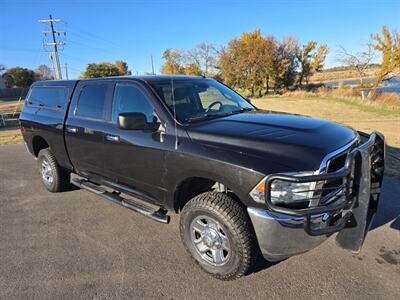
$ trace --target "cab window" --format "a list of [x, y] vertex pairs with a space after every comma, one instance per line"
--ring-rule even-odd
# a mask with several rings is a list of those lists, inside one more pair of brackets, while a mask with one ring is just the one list
[[126, 112], [138, 112], [143, 113], [146, 117], [148, 123], [154, 122], [154, 110], [149, 100], [145, 94], [137, 87], [131, 84], [117, 83], [115, 87], [113, 102], [112, 113], [112, 122], [117, 122], [118, 114]]

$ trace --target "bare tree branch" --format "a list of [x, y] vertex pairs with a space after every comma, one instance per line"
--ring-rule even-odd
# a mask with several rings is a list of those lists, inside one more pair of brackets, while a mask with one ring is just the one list
[[366, 71], [375, 57], [376, 57], [372, 44], [367, 44], [367, 50], [362, 52], [353, 53], [348, 50], [344, 47], [340, 45], [337, 56], [337, 61], [349, 67], [357, 72], [360, 80], [360, 84], [363, 85], [366, 75]]

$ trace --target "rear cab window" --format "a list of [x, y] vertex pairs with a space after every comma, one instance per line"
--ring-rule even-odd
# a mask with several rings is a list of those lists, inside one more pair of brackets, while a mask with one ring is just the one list
[[63, 109], [67, 101], [69, 90], [67, 87], [33, 87], [27, 100], [28, 106], [33, 106], [46, 108], [51, 109]]

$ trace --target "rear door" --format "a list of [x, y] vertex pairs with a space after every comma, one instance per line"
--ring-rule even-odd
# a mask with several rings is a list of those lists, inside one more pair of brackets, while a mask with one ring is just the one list
[[74, 168], [81, 174], [90, 177], [97, 175], [101, 175], [104, 169], [104, 160], [103, 149], [106, 124], [110, 123], [110, 114], [107, 108], [110, 104], [112, 92], [112, 85], [110, 81], [100, 80], [98, 81], [83, 81], [78, 84], [72, 100], [66, 124], [65, 134], [67, 150]]

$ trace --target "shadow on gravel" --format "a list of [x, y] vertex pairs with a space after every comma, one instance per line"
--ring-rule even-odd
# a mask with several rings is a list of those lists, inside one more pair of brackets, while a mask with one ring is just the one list
[[66, 188], [64, 192], [67, 192], [79, 190], [80, 188], [72, 184], [69, 184]]
[[378, 210], [373, 223], [370, 230], [373, 230], [394, 220], [390, 227], [395, 229], [400, 230], [400, 181], [394, 178], [385, 176], [383, 183], [382, 192], [379, 203]]
[[251, 273], [257, 273], [264, 270], [274, 266], [285, 260], [274, 262], [270, 262], [264, 259], [261, 253], [258, 256], [258, 257], [257, 261], [256, 261]]

